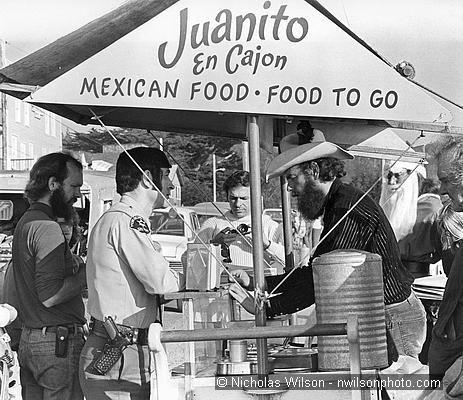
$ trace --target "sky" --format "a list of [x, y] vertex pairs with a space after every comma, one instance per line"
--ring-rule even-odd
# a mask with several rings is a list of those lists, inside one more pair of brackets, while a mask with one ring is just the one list
[[[394, 65], [403, 60], [411, 62], [416, 70], [415, 80], [457, 103], [463, 106], [463, 23], [463, 1], [457, 0], [318, 0], [323, 5], [351, 29]], [[1, 0], [0, 37], [6, 41], [7, 58], [12, 62], [75, 30], [85, 24], [116, 8], [125, 2], [120, 0]], [[454, 119], [451, 124], [463, 128], [463, 110], [443, 102], [441, 103], [452, 112]]]

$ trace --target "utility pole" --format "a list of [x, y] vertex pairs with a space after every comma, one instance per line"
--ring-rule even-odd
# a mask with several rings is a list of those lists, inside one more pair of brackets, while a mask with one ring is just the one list
[[[6, 94], [2, 93], [0, 95], [0, 152], [1, 158], [0, 167], [2, 170], [6, 170], [7, 156], [7, 133], [8, 127], [7, 120], [8, 122], [7, 113], [7, 103]], [[5, 41], [0, 38], [0, 68], [5, 67], [7, 63], [6, 58], [6, 50]]]

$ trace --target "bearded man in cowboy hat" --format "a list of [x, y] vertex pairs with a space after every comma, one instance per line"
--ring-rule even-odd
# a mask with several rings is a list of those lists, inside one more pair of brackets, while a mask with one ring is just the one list
[[[300, 123], [302, 134], [295, 134], [285, 137], [280, 144], [281, 154], [272, 160], [267, 172], [267, 178], [273, 178], [285, 174], [288, 182], [288, 189], [297, 200], [299, 210], [306, 219], [313, 220], [323, 215], [323, 226], [320, 243], [314, 252], [313, 258], [337, 249], [356, 249], [378, 254], [382, 257], [388, 347], [390, 359], [395, 346], [399, 354], [404, 354], [417, 358], [420, 352], [425, 339], [426, 314], [422, 305], [410, 289], [414, 278], [401, 263], [398, 245], [391, 227], [381, 207], [366, 195], [348, 214], [349, 209], [362, 197], [363, 193], [352, 186], [344, 183], [339, 179], [345, 175], [343, 160], [354, 157], [335, 144], [325, 141], [322, 131], [312, 128], [306, 123]], [[269, 317], [296, 312], [309, 306], [315, 302], [312, 268], [310, 264], [296, 270], [278, 289], [279, 295], [271, 298], [266, 304], [266, 312]], [[242, 288], [235, 284], [230, 286], [230, 293], [242, 301], [242, 305], [249, 311], [253, 310], [252, 301], [241, 296]], [[241, 271], [234, 271], [234, 276], [245, 289], [252, 289], [253, 283], [249, 276]], [[266, 289], [269, 293], [284, 279], [285, 275], [266, 277]], [[328, 235], [328, 233], [347, 212], [346, 218]]]

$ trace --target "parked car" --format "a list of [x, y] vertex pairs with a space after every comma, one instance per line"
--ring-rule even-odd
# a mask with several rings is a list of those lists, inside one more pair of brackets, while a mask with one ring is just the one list
[[28, 175], [11, 171], [11, 172], [0, 173], [0, 271], [11, 258], [11, 254], [12, 236], [17, 223], [23, 214], [29, 208], [29, 203], [24, 197], [24, 189], [28, 180]]
[[230, 206], [228, 202], [203, 202], [190, 207], [195, 211], [198, 216], [201, 227], [205, 220], [211, 217], [216, 216], [221, 216], [230, 210]]
[[275, 221], [279, 223], [281, 223], [283, 220], [282, 208], [269, 208], [268, 209], [264, 209], [263, 212], [264, 215], [268, 215]]
[[194, 210], [184, 207], [177, 207], [175, 208], [164, 208], [154, 209], [150, 217], [151, 229], [151, 236], [153, 240], [159, 244], [163, 255], [169, 263], [170, 268], [179, 272], [183, 272], [183, 263], [186, 262], [186, 256], [187, 244], [193, 242], [195, 238], [194, 232], [198, 231], [200, 226], [198, 216]]

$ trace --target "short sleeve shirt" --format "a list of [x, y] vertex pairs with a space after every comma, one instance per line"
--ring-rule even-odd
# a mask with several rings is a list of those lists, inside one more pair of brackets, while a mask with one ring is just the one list
[[99, 220], [95, 225], [89, 239], [87, 264], [88, 306], [89, 314], [100, 321], [110, 315], [119, 323], [138, 328], [146, 328], [159, 317], [158, 312], [159, 303], [156, 295], [179, 291], [179, 277], [177, 273], [169, 268], [169, 264], [157, 250], [151, 239], [150, 233], [149, 216], [144, 214], [135, 200], [128, 195], [124, 195], [119, 203], [112, 206]]
[[37, 202], [32, 204], [19, 221], [14, 232], [12, 254], [14, 279], [16, 287], [18, 312], [25, 326], [32, 328], [79, 323], [85, 323], [83, 297], [79, 294], [65, 302], [47, 308], [41, 303], [57, 293], [61, 288], [66, 278], [73, 275], [74, 265], [71, 252], [60, 226], [55, 220], [51, 207], [43, 203]]

